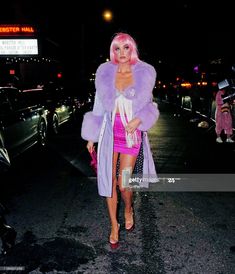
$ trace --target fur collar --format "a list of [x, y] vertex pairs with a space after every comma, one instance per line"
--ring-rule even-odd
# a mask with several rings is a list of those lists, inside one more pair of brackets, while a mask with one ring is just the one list
[[[133, 106], [134, 112], [138, 111], [146, 105], [152, 98], [152, 92], [155, 84], [156, 78], [156, 72], [153, 66], [149, 64], [142, 61], [138, 61], [135, 65], [132, 65], [132, 69], [134, 81], [134, 85], [130, 86], [124, 90], [124, 95], [129, 99], [133, 100]], [[115, 75], [117, 71], [117, 65], [115, 65], [110, 62], [107, 62], [100, 65], [97, 70], [96, 75], [96, 79], [95, 83], [96, 91], [106, 111], [110, 112], [114, 109], [114, 105], [116, 96], [115, 83]]]

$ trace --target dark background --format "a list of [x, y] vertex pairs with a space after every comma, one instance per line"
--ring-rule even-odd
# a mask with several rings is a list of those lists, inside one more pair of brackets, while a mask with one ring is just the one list
[[[218, 3], [203, 1], [137, 1], [128, 0], [110, 1], [106, 0], [92, 1], [19, 1], [14, 0], [2, 4], [0, 23], [34, 24], [41, 38], [49, 43], [43, 49], [43, 53], [54, 54], [60, 59], [71, 79], [76, 78], [78, 73], [83, 77], [87, 77], [86, 73], [94, 72], [98, 65], [109, 57], [109, 48], [112, 37], [116, 32], [123, 31], [128, 32], [136, 39], [140, 54], [140, 58], [157, 66], [159, 63], [166, 63], [168, 72], [172, 66], [174, 70], [190, 69], [195, 65], [222, 59], [229, 64], [234, 63], [234, 14], [232, 4], [222, 0]], [[106, 9], [110, 9], [113, 14], [113, 20], [107, 23], [103, 18], [101, 13]]]

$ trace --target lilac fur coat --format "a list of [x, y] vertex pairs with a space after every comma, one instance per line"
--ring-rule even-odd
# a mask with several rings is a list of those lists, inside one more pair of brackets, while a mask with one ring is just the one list
[[[115, 82], [115, 77], [117, 70], [117, 65], [115, 65], [110, 62], [107, 62], [100, 65], [97, 70], [96, 75], [95, 86], [96, 90], [94, 106], [92, 111], [85, 113], [82, 124], [81, 135], [84, 140], [98, 142], [98, 172], [97, 176], [98, 184], [98, 189], [99, 195], [106, 197], [112, 197], [112, 165], [113, 145], [112, 114], [116, 97]], [[139, 128], [143, 133], [143, 154], [144, 158], [143, 165], [143, 176], [157, 176], [148, 138], [147, 132], [155, 123], [158, 120], [159, 112], [157, 104], [153, 102], [152, 92], [156, 81], [156, 72], [153, 66], [142, 61], [138, 61], [135, 65], [132, 65], [132, 69], [134, 84], [124, 90], [124, 94], [127, 98], [132, 100], [134, 117], [138, 117], [141, 121]]]

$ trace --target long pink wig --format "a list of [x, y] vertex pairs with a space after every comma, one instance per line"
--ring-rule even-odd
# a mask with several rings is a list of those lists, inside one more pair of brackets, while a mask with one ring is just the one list
[[112, 63], [117, 64], [118, 64], [116, 57], [116, 53], [115, 49], [118, 44], [120, 43], [124, 43], [128, 45], [130, 47], [131, 51], [130, 64], [134, 64], [138, 61], [140, 60], [138, 56], [138, 51], [137, 46], [135, 41], [129, 34], [120, 32], [115, 35], [111, 43], [110, 48], [110, 59]]

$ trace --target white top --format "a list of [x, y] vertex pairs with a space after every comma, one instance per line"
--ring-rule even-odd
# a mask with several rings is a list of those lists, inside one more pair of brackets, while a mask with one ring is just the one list
[[[132, 120], [133, 119], [132, 100], [126, 98], [120, 91], [116, 90], [116, 94], [115, 105], [114, 109], [112, 113], [112, 127], [114, 124], [115, 117], [117, 110], [118, 108], [119, 110], [119, 111], [122, 123], [124, 127], [126, 127], [128, 122]], [[137, 137], [136, 130], [133, 134], [129, 133], [126, 130], [126, 139], [127, 147], [130, 148], [139, 142]]]

